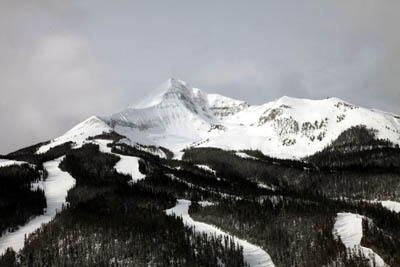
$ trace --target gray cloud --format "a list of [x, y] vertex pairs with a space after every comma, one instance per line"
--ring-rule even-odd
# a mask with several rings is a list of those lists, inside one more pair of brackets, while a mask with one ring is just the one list
[[397, 13], [400, 8], [400, 2], [396, 0], [381, 1], [369, 0], [334, 1], [307, 0], [300, 3], [288, 1], [253, 1], [249, 3], [241, 1], [184, 1], [176, 0], [152, 2], [148, 1], [55, 1], [48, 0], [30, 1], [26, 0], [18, 1], [5, 0], [0, 3], [0, 120], [2, 127], [0, 134], [0, 153], [5, 153], [17, 148], [60, 135], [80, 121], [93, 114], [105, 114], [137, 101], [169, 77], [175, 76], [209, 92], [215, 92], [257, 104], [269, 101], [284, 95], [318, 99], [330, 96], [337, 96], [359, 105], [400, 113], [400, 65], [398, 59], [400, 55], [400, 37], [396, 31], [400, 26], [400, 20]]
[[52, 6], [53, 1], [38, 1], [39, 5], [34, 5], [32, 1], [11, 1], [7, 3], [3, 2], [0, 6], [0, 32], [5, 33], [1, 36], [0, 49], [0, 70], [1, 74], [0, 85], [0, 120], [2, 130], [0, 134], [0, 152], [7, 152], [17, 148], [55, 137], [84, 118], [102, 109], [106, 112], [114, 109], [118, 93], [114, 94], [106, 85], [101, 68], [101, 64], [96, 58], [89, 43], [80, 35], [75, 33], [68, 28], [77, 21], [75, 19], [69, 26], [67, 18], [75, 17], [80, 20], [73, 7]]

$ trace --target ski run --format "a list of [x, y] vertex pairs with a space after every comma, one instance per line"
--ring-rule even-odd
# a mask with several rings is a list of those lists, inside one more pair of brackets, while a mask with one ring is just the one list
[[140, 180], [145, 178], [145, 175], [140, 172], [139, 169], [139, 158], [131, 156], [127, 156], [115, 153], [112, 152], [110, 147], [107, 145], [111, 143], [109, 140], [95, 140], [88, 143], [98, 144], [99, 148], [102, 153], [107, 153], [112, 154], [119, 157], [121, 159], [115, 164], [114, 168], [117, 172], [122, 174], [129, 175], [132, 177], [132, 182], [136, 182]]
[[339, 237], [346, 248], [356, 255], [361, 252], [364, 257], [370, 261], [370, 266], [385, 267], [389, 267], [384, 262], [382, 258], [371, 249], [361, 246], [361, 241], [363, 234], [362, 221], [364, 217], [358, 214], [348, 213], [338, 213], [336, 219], [333, 232], [335, 236]]
[[[176, 206], [170, 209], [166, 210], [166, 214], [171, 215], [175, 215], [182, 218], [185, 225], [189, 226], [194, 228], [196, 232], [205, 233], [212, 235], [234, 237], [213, 226], [205, 223], [194, 221], [190, 216], [188, 212], [191, 201], [182, 199], [178, 201]], [[243, 247], [243, 254], [245, 262], [249, 264], [252, 267], [273, 267], [275, 266], [270, 257], [269, 254], [259, 247], [249, 243], [247, 241], [235, 238], [238, 244]]]
[[55, 216], [57, 212], [61, 210], [62, 206], [66, 203], [67, 192], [75, 185], [75, 179], [70, 174], [59, 169], [59, 165], [63, 158], [62, 156], [60, 158], [44, 163], [44, 168], [48, 171], [48, 176], [46, 180], [40, 182], [39, 186], [44, 190], [46, 198], [47, 206], [45, 213], [42, 215], [34, 218], [14, 232], [6, 232], [0, 239], [0, 255], [4, 253], [8, 247], [12, 247], [16, 251], [23, 249], [25, 236], [27, 236], [35, 231], [44, 224], [50, 222]]

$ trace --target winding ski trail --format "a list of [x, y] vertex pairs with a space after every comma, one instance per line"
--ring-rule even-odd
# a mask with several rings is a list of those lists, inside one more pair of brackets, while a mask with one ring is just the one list
[[14, 232], [8, 232], [0, 237], [0, 255], [4, 253], [8, 247], [12, 247], [14, 251], [18, 251], [22, 249], [24, 245], [24, 238], [39, 228], [44, 224], [50, 222], [55, 216], [57, 212], [61, 210], [63, 204], [65, 204], [68, 190], [72, 188], [75, 184], [75, 180], [69, 173], [62, 171], [59, 167], [60, 162], [62, 161], [63, 157], [61, 157], [54, 160], [44, 163], [44, 168], [48, 171], [48, 176], [46, 180], [40, 182], [38, 186], [44, 190], [47, 204], [47, 207], [45, 213], [32, 219], [24, 225]]
[[252, 267], [275, 267], [268, 253], [261, 248], [246, 241], [235, 237], [221, 230], [214, 226], [205, 223], [194, 221], [190, 216], [188, 212], [191, 201], [182, 199], [180, 199], [175, 207], [174, 207], [165, 211], [167, 215], [175, 215], [182, 218], [185, 225], [189, 226], [194, 227], [195, 231], [202, 233], [214, 234], [217, 235], [228, 236], [235, 239], [236, 242], [243, 247], [243, 252], [244, 260]]
[[[373, 251], [372, 249], [361, 246], [361, 240], [363, 235], [362, 220], [364, 217], [358, 214], [348, 213], [338, 213], [336, 219], [333, 232], [335, 235], [339, 237], [346, 248], [352, 252], [350, 253], [358, 254], [358, 251], [361, 251], [365, 258], [369, 259], [371, 266], [384, 267], [388, 267], [380, 256]], [[375, 265], [373, 264], [375, 261]]]

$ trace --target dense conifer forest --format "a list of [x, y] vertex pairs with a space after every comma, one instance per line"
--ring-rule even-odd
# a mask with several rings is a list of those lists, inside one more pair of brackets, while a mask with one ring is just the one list
[[45, 207], [46, 209], [46, 202], [44, 192], [39, 188], [31, 188], [33, 183], [37, 182], [41, 176], [40, 172], [27, 164], [23, 164], [22, 166], [13, 165], [1, 168], [0, 169], [0, 234], [8, 230], [13, 230], [20, 225], [24, 224], [31, 217], [42, 214]]

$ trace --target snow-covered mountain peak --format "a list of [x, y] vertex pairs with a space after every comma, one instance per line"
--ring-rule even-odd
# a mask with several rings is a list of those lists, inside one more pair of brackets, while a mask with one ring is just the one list
[[152, 93], [142, 101], [134, 106], [130, 106], [131, 109], [143, 109], [157, 106], [162, 107], [173, 105], [178, 105], [178, 102], [184, 103], [189, 109], [195, 112], [195, 109], [199, 109], [211, 114], [207, 115], [214, 115], [218, 117], [235, 113], [250, 106], [246, 101], [237, 100], [217, 94], [209, 94], [202, 90], [191, 86], [187, 82], [174, 78], [170, 78], [162, 84]]
[[172, 77], [170, 77], [166, 82], [169, 91], [170, 90], [187, 90], [192, 87], [186, 82], [182, 80]]
[[161, 89], [162, 91], [161, 93], [164, 99], [167, 99], [169, 95], [173, 94], [184, 95], [188, 97], [194, 97], [194, 94], [193, 89], [187, 82], [177, 79], [173, 78], [169, 78], [166, 82], [161, 85]]
[[74, 127], [65, 134], [71, 135], [78, 134], [82, 133], [87, 132], [88, 129], [92, 129], [96, 128], [101, 130], [105, 130], [108, 127], [103, 120], [96, 116], [92, 116], [87, 119]]
[[151, 107], [162, 104], [162, 102], [167, 101], [173, 99], [190, 99], [194, 97], [194, 90], [189, 84], [184, 81], [174, 78], [170, 78], [163, 83], [150, 93], [146, 98], [135, 105], [130, 106], [130, 108], [138, 109], [142, 109]]
[[354, 126], [363, 125], [377, 130], [377, 137], [389, 140], [396, 144], [400, 144], [400, 117], [389, 113], [359, 107], [338, 98], [330, 98], [319, 100], [302, 99], [285, 96], [262, 105], [253, 106], [244, 101], [237, 100], [217, 94], [209, 94], [202, 90], [192, 87], [187, 82], [171, 78], [157, 88], [156, 92], [136, 106], [130, 106], [111, 115], [99, 117], [92, 117], [78, 125], [62, 136], [53, 140], [50, 144], [41, 148], [39, 152], [57, 144], [70, 141], [80, 144], [87, 138], [105, 132], [114, 131], [124, 136], [133, 143], [139, 143], [145, 145], [160, 145], [177, 152], [186, 147], [193, 147], [206, 146], [237, 150], [244, 149], [258, 149], [269, 155], [282, 158], [298, 158], [310, 155], [324, 148], [334, 140], [344, 131]]

